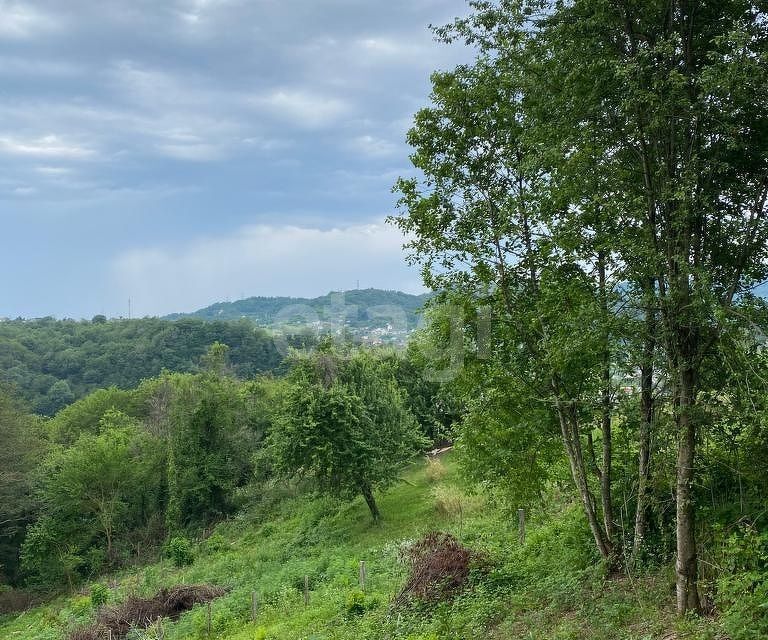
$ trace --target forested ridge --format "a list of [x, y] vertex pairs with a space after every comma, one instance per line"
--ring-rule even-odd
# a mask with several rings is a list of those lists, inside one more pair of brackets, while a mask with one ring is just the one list
[[[222, 320], [247, 318], [261, 326], [268, 327], [289, 321], [292, 316], [281, 317], [286, 312], [301, 307], [316, 312], [318, 320], [333, 320], [359, 328], [373, 328], [392, 321], [391, 317], [378, 317], [385, 307], [395, 308], [403, 313], [403, 319], [409, 329], [415, 328], [419, 314], [430, 295], [414, 295], [396, 291], [388, 291], [376, 289], [354, 289], [346, 291], [334, 292], [314, 298], [282, 297], [252, 297], [231, 302], [220, 302], [187, 314], [173, 314], [167, 317], [174, 319], [185, 317], [193, 317], [214, 320]], [[309, 320], [306, 316], [300, 316], [301, 321], [305, 323]]]
[[231, 348], [231, 364], [237, 374], [246, 377], [275, 369], [283, 359], [270, 334], [248, 322], [207, 322], [197, 319], [182, 319], [174, 322], [152, 318], [128, 320], [109, 320], [98, 316], [91, 321], [57, 320], [52, 318], [28, 320], [9, 320], [0, 322], [0, 379], [15, 385], [34, 411], [43, 415], [51, 415], [73, 401], [98, 388], [116, 386], [125, 389], [135, 387], [141, 380], [158, 375], [163, 370], [187, 372], [196, 370], [201, 357], [212, 343], [220, 341]]

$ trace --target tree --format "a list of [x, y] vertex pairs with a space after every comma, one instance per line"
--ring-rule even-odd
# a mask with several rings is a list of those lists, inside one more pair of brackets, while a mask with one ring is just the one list
[[[496, 317], [487, 362], [478, 364], [479, 381], [517, 385], [530, 399], [522, 405], [538, 415], [537, 405], [548, 406], [559, 427], [560, 435], [597, 549], [612, 565], [616, 562], [610, 474], [610, 406], [594, 401], [597, 395], [607, 396], [606, 362], [612, 354], [607, 284], [599, 279], [601, 251], [588, 253], [572, 241], [574, 225], [552, 210], [556, 203], [545, 168], [539, 163], [540, 145], [530, 134], [523, 102], [526, 77], [520, 76], [525, 50], [513, 50], [505, 61], [481, 57], [475, 65], [433, 75], [433, 106], [419, 111], [408, 138], [415, 151], [411, 159], [426, 178], [399, 181], [403, 214], [394, 220], [411, 238], [411, 259], [421, 265], [427, 286], [444, 291], [460, 307], [488, 306]], [[593, 463], [591, 432], [601, 427], [605, 449], [602, 472]], [[589, 477], [600, 474], [601, 515]], [[532, 422], [524, 418], [519, 425]]]
[[224, 376], [231, 372], [230, 357], [230, 347], [217, 341], [210, 345], [205, 355], [201, 356], [201, 365], [204, 370], [210, 373], [220, 376]]
[[270, 445], [276, 468], [286, 474], [300, 473], [313, 479], [323, 489], [342, 495], [362, 494], [375, 521], [379, 520], [380, 512], [374, 496], [375, 491], [386, 487], [399, 477], [400, 470], [426, 443], [414, 418], [405, 407], [402, 391], [397, 387], [391, 367], [367, 352], [346, 354], [333, 350], [329, 343], [325, 343], [315, 354], [302, 356], [295, 353], [288, 379], [288, 387], [270, 436]]
[[[658, 339], [665, 352], [672, 389], [678, 440], [676, 472], [677, 604], [679, 612], [699, 609], [694, 491], [697, 440], [706, 421], [704, 407], [696, 407], [705, 384], [705, 370], [723, 333], [723, 320], [732, 314], [741, 294], [766, 277], [766, 241], [768, 237], [768, 110], [767, 25], [762, 11], [748, 2], [676, 1], [663, 6], [654, 2], [618, 3], [593, 0], [556, 8], [555, 14], [543, 22], [539, 41], [550, 51], [556, 98], [549, 104], [560, 109], [567, 102], [573, 109], [565, 129], [571, 142], [585, 145], [584, 132], [597, 141], [600, 152], [591, 170], [607, 177], [614, 187], [610, 202], [624, 205], [624, 244], [618, 246], [623, 261], [652, 280], [660, 321]], [[596, 69], [601, 69], [598, 89], [579, 106], [566, 94], [580, 87], [594, 86]], [[567, 59], [570, 65], [568, 79], [557, 66]]]
[[43, 438], [41, 426], [37, 419], [26, 413], [23, 406], [15, 399], [12, 390], [0, 385], [0, 470], [0, 583], [7, 581], [14, 583], [19, 581], [19, 551], [25, 529], [34, 519], [37, 510], [33, 496], [32, 473], [41, 456], [45, 453], [47, 444]]
[[42, 414], [50, 415], [54, 414], [74, 401], [75, 397], [67, 380], [57, 380], [50, 388], [44, 401], [37, 407]]
[[199, 376], [177, 376], [171, 379], [175, 387], [172, 392], [170, 412], [170, 435], [168, 465], [168, 485], [169, 499], [167, 521], [170, 532], [188, 528], [203, 527], [233, 512], [235, 508], [234, 491], [250, 479], [252, 454], [257, 443], [248, 425], [251, 417], [246, 408], [246, 399], [241, 394], [236, 380], [220, 377], [215, 373], [207, 373]]
[[[627, 303], [645, 316], [641, 356], [630, 359], [639, 364], [642, 380], [639, 479], [647, 480], [649, 431], [655, 414], [650, 391], [657, 368], [656, 349], [663, 350], [664, 376], [669, 379], [677, 437], [676, 494], [677, 609], [681, 612], [699, 609], [694, 492], [696, 445], [707, 419], [703, 393], [717, 393], [717, 381], [705, 372], [718, 351], [725, 325], [737, 317], [745, 292], [768, 276], [766, 249], [768, 237], [768, 67], [766, 63], [768, 28], [763, 8], [741, 1], [688, 0], [623, 2], [604, 0], [504, 0], [473, 2], [474, 13], [437, 32], [446, 40], [463, 39], [479, 51], [475, 63], [433, 77], [435, 108], [421, 111], [409, 139], [417, 150], [413, 157], [425, 180], [400, 182], [406, 212], [399, 225], [416, 235], [410, 246], [431, 282], [475, 296], [491, 290], [501, 299], [498, 307], [515, 331], [507, 345], [532, 344], [535, 361], [546, 365], [550, 396], [561, 421], [563, 439], [598, 548], [607, 556], [613, 552], [609, 507], [611, 456], [607, 384], [618, 353], [611, 343], [609, 275], [627, 291]], [[590, 280], [595, 300], [558, 308], [572, 320], [562, 320], [542, 308], [526, 317], [518, 313], [537, 306], [544, 277], [575, 268]], [[597, 374], [598, 385], [584, 390], [570, 384], [562, 346], [572, 343], [557, 325], [583, 331], [577, 317], [593, 326], [598, 338], [591, 346], [602, 360], [583, 370], [589, 381]], [[599, 525], [584, 470], [592, 442], [581, 426], [589, 402], [598, 404], [604, 455], [600, 478], [604, 523]], [[643, 543], [642, 499], [637, 510], [636, 543]], [[519, 327], [540, 336], [539, 342], [520, 340]], [[577, 279], [552, 281], [572, 292]]]
[[117, 564], [122, 544], [129, 532], [144, 523], [149, 515], [161, 508], [160, 500], [164, 449], [158, 441], [142, 430], [136, 421], [116, 411], [108, 411], [103, 417], [98, 434], [84, 433], [69, 447], [60, 447], [52, 451], [38, 470], [36, 492], [41, 512], [40, 518], [29, 530], [22, 549], [22, 566], [31, 580], [49, 588], [67, 580], [71, 585], [86, 572], [94, 572]]

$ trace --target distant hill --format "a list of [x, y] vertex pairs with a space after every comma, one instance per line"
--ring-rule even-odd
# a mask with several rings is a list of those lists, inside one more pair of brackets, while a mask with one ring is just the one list
[[[92, 321], [58, 320], [53, 318], [0, 320], [0, 384], [12, 383], [35, 412], [48, 415], [95, 389], [112, 385], [124, 388], [132, 388], [143, 379], [157, 375], [164, 369], [183, 372], [197, 370], [200, 358], [214, 341], [228, 344], [234, 373], [244, 378], [280, 368], [284, 354], [280, 351], [285, 342], [293, 346], [309, 344], [320, 334], [340, 335], [365, 344], [404, 345], [417, 324], [419, 311], [430, 296], [416, 296], [394, 291], [367, 289], [332, 293], [317, 298], [259, 297], [228, 303], [219, 303], [189, 314], [175, 314], [162, 319], [150, 318], [127, 320], [96, 316]], [[277, 346], [272, 328], [288, 335]]]
[[166, 317], [173, 320], [188, 317], [210, 320], [232, 320], [247, 319], [262, 327], [268, 328], [288, 324], [312, 325], [316, 324], [346, 326], [357, 333], [388, 327], [398, 330], [413, 330], [417, 325], [419, 313], [431, 294], [413, 295], [400, 292], [368, 288], [369, 289], [334, 292], [315, 298], [269, 297], [253, 297], [232, 302], [220, 302], [191, 313], [170, 315]]

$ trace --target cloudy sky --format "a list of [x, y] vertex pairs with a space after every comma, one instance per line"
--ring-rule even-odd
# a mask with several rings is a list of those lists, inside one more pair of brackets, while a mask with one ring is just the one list
[[430, 71], [460, 63], [468, 52], [435, 43], [426, 25], [441, 24], [467, 11], [462, 0], [9, 0], [0, 0], [0, 311], [0, 317], [126, 315], [128, 297], [137, 316], [196, 309], [216, 301], [255, 295], [318, 295], [328, 291], [370, 286], [420, 291], [418, 274], [404, 266], [400, 236], [383, 222], [395, 205], [391, 187], [397, 176], [410, 173], [404, 136], [414, 112], [428, 101]]

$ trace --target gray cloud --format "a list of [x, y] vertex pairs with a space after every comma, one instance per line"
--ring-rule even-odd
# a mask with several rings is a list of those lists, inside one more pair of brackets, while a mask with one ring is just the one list
[[[427, 103], [430, 71], [465, 59], [466, 52], [434, 43], [426, 24], [441, 23], [466, 10], [464, 0], [249, 0], [0, 0], [0, 84], [0, 220], [10, 237], [36, 237], [42, 225], [49, 225], [52, 238], [65, 216], [73, 234], [69, 245], [49, 250], [40, 264], [28, 265], [21, 246], [13, 246], [0, 255], [0, 268], [31, 270], [21, 276], [40, 284], [40, 304], [26, 305], [29, 287], [0, 284], [0, 297], [9, 308], [0, 315], [13, 315], [15, 307], [58, 314], [56, 292], [49, 295], [39, 270], [55, 271], [64, 260], [79, 274], [105, 274], [116, 256], [155, 241], [166, 247], [204, 237], [222, 237], [259, 224], [277, 229], [289, 225], [316, 229], [347, 228], [368, 224], [392, 208], [391, 182], [408, 169], [404, 134], [416, 109]], [[81, 275], [73, 277], [67, 308], [89, 315], [91, 302], [74, 302]], [[116, 284], [105, 275], [93, 287], [94, 300]], [[103, 218], [120, 233], [95, 237]], [[399, 250], [391, 246], [395, 261], [401, 259]], [[287, 279], [283, 293], [293, 293]]]

